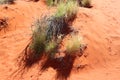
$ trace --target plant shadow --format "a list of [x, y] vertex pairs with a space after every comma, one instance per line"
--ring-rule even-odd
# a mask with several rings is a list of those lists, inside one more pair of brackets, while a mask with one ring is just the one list
[[[16, 60], [17, 60], [16, 65], [17, 63], [18, 67], [10, 76], [11, 79], [12, 77], [12, 80], [16, 79], [15, 80], [17, 79], [15, 78], [18, 78], [23, 77], [23, 76], [27, 71], [28, 73], [28, 71], [33, 65], [38, 64], [39, 64], [39, 61], [41, 61], [44, 55], [45, 54], [41, 53], [37, 54], [29, 49], [30, 44], [28, 44], [24, 50], [20, 53]], [[18, 80], [19, 80], [20, 79], [18, 79]]]
[[46, 70], [50, 67], [51, 67], [56, 70], [56, 74], [55, 79], [58, 80], [67, 80], [67, 79], [70, 75], [71, 71], [73, 67], [73, 64], [75, 60], [76, 56], [66, 55], [66, 56], [58, 58], [53, 58], [55, 59], [50, 58], [46, 58], [48, 59], [42, 64], [40, 71], [44, 72]]

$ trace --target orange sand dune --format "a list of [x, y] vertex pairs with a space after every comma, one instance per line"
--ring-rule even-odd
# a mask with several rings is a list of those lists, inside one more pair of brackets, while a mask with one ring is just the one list
[[[72, 70], [70, 75], [67, 76], [69, 80], [120, 80], [120, 28], [120, 20], [119, 16], [120, 10], [120, 2], [119, 0], [115, 1], [116, 0], [92, 0], [92, 3], [93, 7], [88, 9], [86, 8], [82, 8], [80, 7], [78, 12], [77, 17], [73, 24], [74, 24], [73, 27], [80, 32], [80, 35], [82, 35], [84, 40], [88, 45], [82, 57], [77, 57], [74, 62]], [[48, 14], [54, 11], [54, 8], [50, 9], [52, 8], [47, 7], [45, 3], [44, 2], [40, 0], [39, 2], [27, 2], [24, 0], [17, 0], [15, 5], [1, 5], [0, 8], [0, 18], [7, 17], [8, 19], [9, 24], [8, 28], [5, 29], [5, 33], [3, 29], [0, 32], [0, 80], [19, 80], [17, 79], [24, 80], [55, 80], [56, 74], [56, 70], [52, 67], [50, 67], [46, 70], [44, 72], [40, 72], [40, 66], [37, 64], [35, 65], [21, 77], [14, 77], [14, 78], [10, 75], [17, 69], [16, 60], [16, 59], [20, 53], [25, 47], [29, 41], [29, 39], [31, 36], [32, 29], [31, 26], [34, 20], [36, 19], [43, 14]], [[77, 69], [75, 68], [79, 66], [84, 66], [82, 67]], [[64, 78], [59, 78], [59, 80], [61, 80]], [[18, 76], [20, 76], [19, 73]]]

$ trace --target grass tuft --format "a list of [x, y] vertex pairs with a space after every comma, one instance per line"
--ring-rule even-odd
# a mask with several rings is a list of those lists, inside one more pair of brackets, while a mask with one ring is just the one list
[[60, 22], [62, 20], [57, 20], [56, 22], [56, 18], [50, 17], [44, 16], [46, 17], [40, 18], [42, 19], [37, 19], [34, 25], [35, 29], [36, 28], [33, 33], [32, 41], [31, 45], [30, 49], [31, 48], [35, 54], [39, 54], [48, 53], [49, 55], [49, 56], [53, 57], [56, 52], [58, 44], [62, 41], [60, 40], [61, 38], [59, 40], [59, 35], [63, 34], [59, 31], [62, 31], [62, 29], [59, 29], [63, 26], [60, 26], [64, 24]]
[[31, 48], [36, 54], [43, 53], [45, 44], [46, 42], [46, 32], [47, 26], [46, 21], [46, 17], [41, 18], [43, 19], [37, 19], [35, 23], [34, 24], [35, 28], [36, 28], [33, 33], [32, 41]]
[[76, 52], [80, 50], [80, 47], [82, 43], [81, 44], [82, 38], [80, 38], [80, 37], [76, 35], [72, 35], [71, 39], [68, 40], [65, 47], [66, 47], [66, 52], [68, 55], [72, 55], [71, 54]]
[[[61, 38], [64, 37], [60, 35], [63, 35], [69, 33], [70, 29], [69, 24], [68, 24], [71, 19], [75, 19], [74, 18], [77, 12], [77, 3], [74, 1], [68, 1], [67, 3], [63, 3], [59, 4], [57, 11], [58, 12], [54, 13], [56, 14], [50, 17], [43, 17], [43, 18], [39, 20], [39, 19], [36, 21], [34, 25], [36, 28], [33, 34], [32, 44], [31, 45], [31, 49], [35, 51], [34, 52], [38, 54], [38, 53], [42, 53], [45, 52], [50, 54], [48, 55], [54, 56], [55, 52], [56, 54], [56, 49], [59, 44], [61, 41], [60, 39], [59, 41], [59, 36], [61, 36]], [[74, 49], [74, 46], [73, 47]]]
[[[73, 19], [74, 21], [73, 15], [74, 17], [77, 13], [77, 3], [74, 1], [68, 1], [67, 3], [63, 3], [59, 4], [57, 11], [55, 14], [55, 15], [49, 17], [47, 16], [42, 17], [41, 19], [37, 19], [34, 24], [33, 27], [34, 25], [35, 29], [33, 33], [32, 40], [30, 44], [30, 51], [31, 49], [35, 56], [36, 55], [45, 53], [49, 53], [47, 55], [51, 56], [49, 57], [54, 57], [55, 53], [57, 53], [58, 47], [61, 42], [63, 37], [71, 31], [71, 27], [70, 29], [69, 24], [70, 19]], [[77, 48], [74, 48], [74, 44], [73, 47], [69, 47], [68, 45], [68, 49], [71, 48], [73, 48], [73, 50]], [[77, 43], [76, 46], [78, 45]]]
[[56, 41], [52, 40], [53, 41], [50, 41], [46, 44], [45, 49], [45, 51], [48, 55], [49, 56], [53, 58], [54, 58], [55, 54], [57, 51], [58, 43], [57, 45]]
[[57, 11], [55, 15], [57, 17], [64, 17], [67, 22], [71, 21], [72, 19], [73, 21], [76, 16], [78, 8], [77, 3], [76, 1], [70, 1], [72, 0], [68, 1], [67, 3], [60, 3], [58, 6]]

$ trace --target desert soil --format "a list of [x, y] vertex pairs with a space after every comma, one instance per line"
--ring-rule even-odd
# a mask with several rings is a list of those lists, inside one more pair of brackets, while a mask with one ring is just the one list
[[[70, 75], [66, 77], [69, 80], [120, 80], [120, 16], [119, 18], [120, 10], [120, 0], [92, 0], [92, 8], [82, 8], [80, 7], [78, 12], [77, 17], [73, 24], [74, 24], [73, 27], [80, 32], [80, 35], [82, 35], [84, 41], [87, 45], [87, 48], [84, 53], [82, 57], [77, 57], [74, 62], [72, 70], [70, 71]], [[11, 75], [18, 67], [16, 64], [16, 59], [28, 43], [30, 38], [32, 35], [32, 29], [31, 25], [33, 24], [34, 20], [45, 14], [49, 14], [55, 11], [55, 7], [49, 8], [51, 7], [47, 7], [43, 0], [41, 0], [38, 2], [27, 2], [27, 0], [18, 0], [12, 5], [0, 5], [0, 18], [8, 18], [8, 20], [9, 26], [6, 28], [0, 31], [0, 80], [51, 80], [55, 80], [57, 75], [58, 76], [56, 71], [53, 67], [49, 67], [48, 69], [43, 72], [40, 71], [40, 67], [37, 63], [33, 66], [21, 76], [20, 74], [14, 77]], [[57, 78], [57, 79], [61, 80], [67, 79], [61, 76]]]

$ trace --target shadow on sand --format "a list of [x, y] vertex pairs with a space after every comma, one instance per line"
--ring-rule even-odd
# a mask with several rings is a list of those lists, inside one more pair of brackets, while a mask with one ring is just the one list
[[16, 60], [17, 60], [16, 65], [17, 63], [18, 68], [8, 77], [13, 79], [12, 80], [16, 79], [15, 80], [17, 79], [15, 78], [20, 78], [27, 72], [28, 72], [29, 69], [34, 65], [39, 63], [42, 59], [42, 57], [45, 55], [43, 53], [37, 54], [29, 49], [29, 45], [30, 47], [29, 43], [26, 48], [20, 53]]
[[43, 72], [50, 67], [51, 67], [55, 70], [56, 70], [57, 73], [56, 74], [55, 79], [58, 80], [67, 80], [67, 79], [70, 75], [71, 71], [73, 67], [74, 59], [75, 61], [76, 56], [72, 56], [68, 55], [67, 56], [59, 58], [54, 59], [48, 58], [42, 65], [40, 70]]

